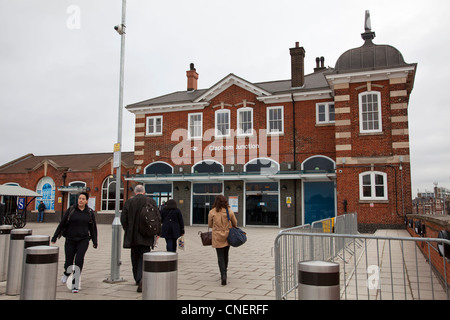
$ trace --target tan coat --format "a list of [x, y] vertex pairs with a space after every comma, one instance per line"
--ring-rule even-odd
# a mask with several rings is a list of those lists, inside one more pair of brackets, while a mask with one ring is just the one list
[[231, 226], [231, 224], [235, 227], [237, 227], [237, 220], [234, 213], [230, 208], [228, 209], [231, 221], [231, 223], [229, 222], [227, 216], [226, 209], [222, 208], [218, 213], [214, 207], [209, 213], [208, 218], [208, 225], [212, 230], [212, 248], [221, 248], [225, 247], [229, 245], [227, 239], [229, 233], [229, 229]]

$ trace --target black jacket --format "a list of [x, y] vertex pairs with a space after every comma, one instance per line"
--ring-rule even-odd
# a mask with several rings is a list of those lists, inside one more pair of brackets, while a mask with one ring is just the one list
[[162, 228], [161, 237], [166, 238], [178, 238], [185, 233], [184, 228], [184, 223], [183, 218], [181, 212], [178, 208], [174, 209], [169, 209], [168, 210], [166, 206], [161, 212], [162, 224]]
[[[146, 195], [139, 194], [134, 197], [126, 201], [123, 207], [120, 219], [124, 232], [124, 236], [123, 247], [128, 248], [139, 245], [153, 247], [154, 243], [154, 237], [148, 238], [141, 235], [139, 231], [140, 216], [139, 214], [146, 203]], [[156, 208], [156, 202], [151, 197], [150, 200]]]
[[79, 209], [77, 203], [68, 209], [65, 213], [54, 234], [51, 241], [54, 242], [62, 235], [67, 239], [75, 241], [78, 241], [86, 239], [92, 239], [95, 248], [98, 244], [98, 238], [97, 227], [94, 213], [92, 209], [86, 206], [84, 210], [82, 211]]

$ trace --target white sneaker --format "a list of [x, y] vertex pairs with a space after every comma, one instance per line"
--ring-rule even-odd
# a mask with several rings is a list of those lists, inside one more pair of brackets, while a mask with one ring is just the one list
[[61, 279], [61, 282], [64, 284], [66, 284], [68, 277], [68, 275], [67, 277], [64, 273]]

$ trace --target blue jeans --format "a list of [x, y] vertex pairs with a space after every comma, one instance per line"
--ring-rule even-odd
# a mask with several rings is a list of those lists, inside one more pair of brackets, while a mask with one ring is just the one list
[[39, 211], [38, 214], [37, 222], [43, 222], [44, 212], [45, 211]]
[[177, 250], [177, 238], [166, 238], [166, 250], [169, 252], [176, 252]]

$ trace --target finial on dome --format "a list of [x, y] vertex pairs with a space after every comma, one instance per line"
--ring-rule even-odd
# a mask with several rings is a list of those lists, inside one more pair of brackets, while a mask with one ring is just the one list
[[367, 10], [365, 12], [365, 18], [364, 23], [365, 33], [361, 34], [362, 38], [362, 39], [366, 41], [366, 43], [372, 43], [372, 41], [375, 37], [375, 32], [372, 32], [371, 29], [372, 28], [371, 23], [370, 12], [371, 11]]

